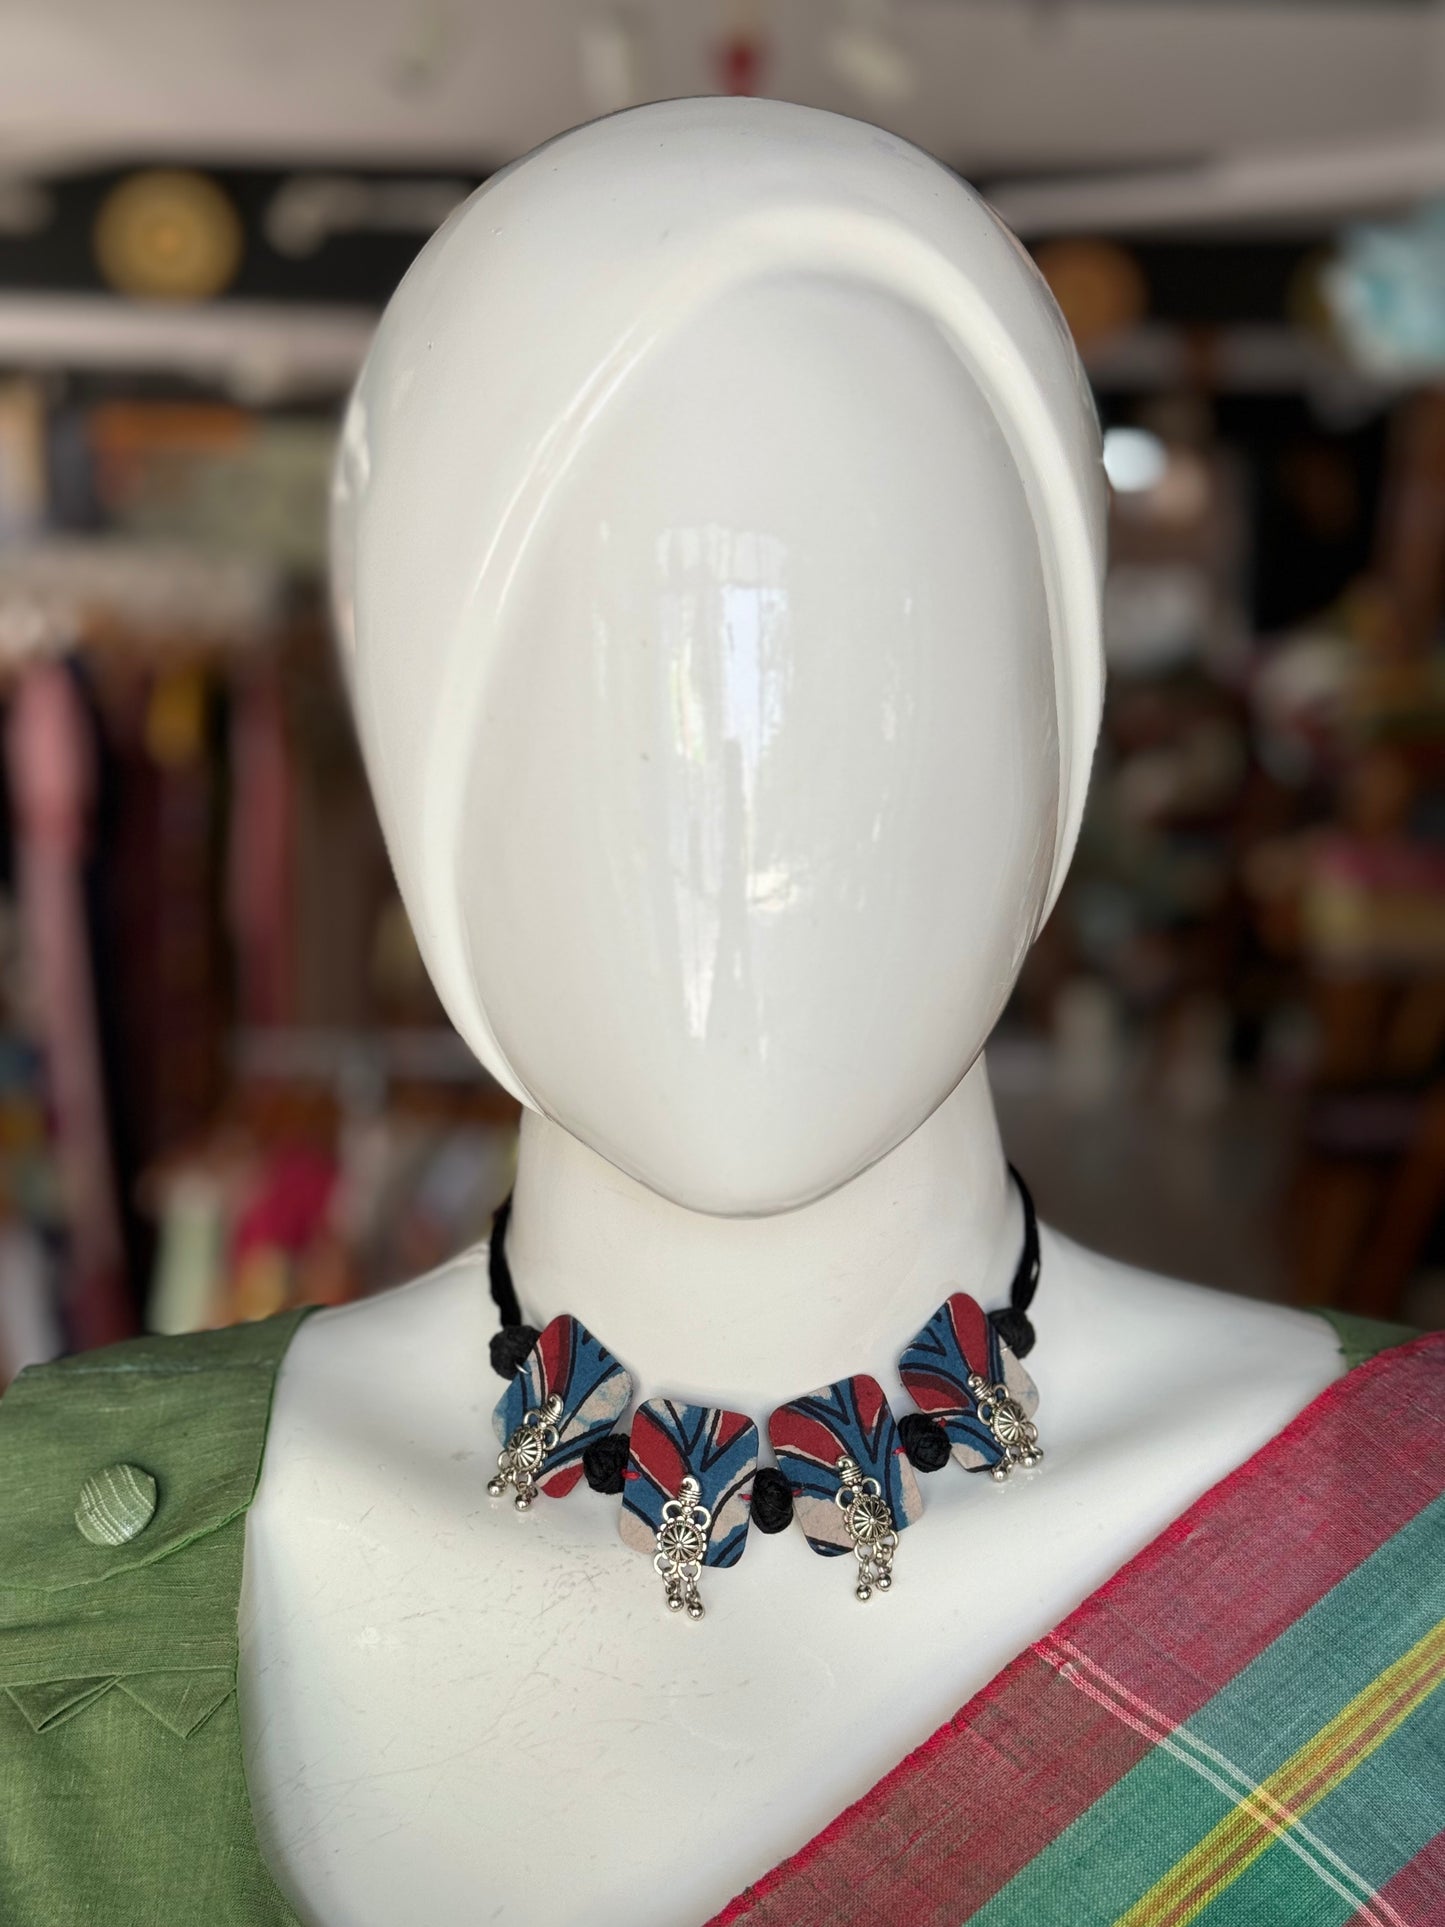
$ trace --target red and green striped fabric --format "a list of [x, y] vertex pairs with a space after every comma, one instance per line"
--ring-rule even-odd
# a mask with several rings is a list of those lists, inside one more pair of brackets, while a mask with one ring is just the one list
[[822, 1835], [721, 1913], [713, 1927], [1189, 1927], [1435, 1927], [1445, 1924], [1445, 1545], [1445, 1335], [1436, 1334], [1384, 1354], [1343, 1377], [1254, 1458], [1204, 1498], [1058, 1628], [1035, 1645]]

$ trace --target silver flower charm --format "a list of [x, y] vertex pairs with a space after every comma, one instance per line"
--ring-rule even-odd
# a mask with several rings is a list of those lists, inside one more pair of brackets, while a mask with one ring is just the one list
[[971, 1374], [967, 1387], [974, 1396], [978, 1417], [991, 1431], [1004, 1456], [991, 1470], [991, 1477], [998, 1482], [1005, 1480], [1016, 1465], [1030, 1470], [1044, 1458], [1044, 1452], [1038, 1441], [1038, 1430], [1023, 1408], [1003, 1384], [989, 1384], [980, 1374]]
[[663, 1504], [662, 1523], [657, 1531], [654, 1567], [664, 1581], [668, 1611], [685, 1611], [690, 1619], [699, 1620], [705, 1615], [698, 1584], [712, 1523], [711, 1511], [698, 1503], [701, 1489], [697, 1480], [690, 1475], [682, 1479], [676, 1499]]
[[862, 1603], [871, 1598], [873, 1590], [886, 1593], [892, 1587], [892, 1562], [899, 1541], [893, 1515], [876, 1478], [865, 1477], [855, 1459], [841, 1455], [836, 1462], [841, 1484], [834, 1496], [850, 1535], [859, 1568], [855, 1596]]
[[510, 1486], [515, 1489], [515, 1509], [526, 1512], [534, 1502], [537, 1480], [549, 1456], [560, 1440], [556, 1422], [562, 1413], [562, 1398], [554, 1393], [548, 1397], [540, 1409], [529, 1409], [508, 1439], [499, 1456], [497, 1472], [486, 1489], [492, 1498], [502, 1498]]

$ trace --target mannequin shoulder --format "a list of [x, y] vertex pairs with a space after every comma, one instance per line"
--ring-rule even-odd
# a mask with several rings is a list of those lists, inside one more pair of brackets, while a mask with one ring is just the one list
[[267, 1520], [283, 1495], [309, 1492], [333, 1470], [344, 1485], [380, 1462], [418, 1466], [424, 1460], [442, 1477], [487, 1449], [492, 1434], [491, 1413], [503, 1388], [489, 1365], [489, 1342], [497, 1326], [483, 1243], [408, 1284], [309, 1317], [291, 1346], [278, 1380], [255, 1515]]
[[[1315, 1312], [1242, 1296], [1154, 1273], [1093, 1252], [1045, 1225], [1041, 1287], [1032, 1313], [1039, 1336], [1039, 1357], [1110, 1354], [1137, 1367], [1142, 1358], [1165, 1379], [1186, 1372], [1206, 1377], [1288, 1376], [1319, 1387], [1341, 1373], [1349, 1361], [1336, 1328]], [[487, 1355], [497, 1316], [488, 1289], [486, 1245], [478, 1244], [410, 1284], [309, 1318], [289, 1347], [277, 1401], [281, 1421], [309, 1395], [328, 1398], [362, 1386], [413, 1385], [443, 1378], [454, 1392], [470, 1384], [475, 1399], [490, 1402], [494, 1386]]]
[[440, 1353], [467, 1352], [475, 1361], [481, 1383], [489, 1376], [488, 1343], [497, 1326], [497, 1313], [489, 1294], [485, 1243], [472, 1247], [409, 1283], [312, 1315], [288, 1351], [281, 1387], [292, 1392], [312, 1379], [369, 1378], [375, 1370], [389, 1378], [414, 1374]]
[[1262, 1379], [1296, 1382], [1306, 1394], [1321, 1388], [1346, 1369], [1348, 1361], [1335, 1327], [1316, 1312], [1247, 1297], [1150, 1272], [1089, 1251], [1058, 1232], [1044, 1228], [1042, 1283], [1034, 1315], [1040, 1345], [1067, 1357], [1081, 1345], [1090, 1353], [1113, 1355], [1128, 1372], [1165, 1384]]

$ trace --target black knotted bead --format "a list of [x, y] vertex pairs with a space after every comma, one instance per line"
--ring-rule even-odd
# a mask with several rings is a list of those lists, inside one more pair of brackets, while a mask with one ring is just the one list
[[773, 1467], [763, 1467], [756, 1472], [752, 1489], [751, 1520], [758, 1529], [767, 1534], [775, 1534], [786, 1529], [793, 1519], [793, 1495], [788, 1481], [780, 1471]]
[[988, 1315], [998, 1335], [1018, 1359], [1022, 1360], [1032, 1350], [1035, 1343], [1035, 1334], [1033, 1325], [1026, 1313], [1009, 1306], [992, 1311]]
[[947, 1463], [951, 1453], [950, 1443], [941, 1425], [933, 1417], [915, 1411], [906, 1415], [899, 1421], [899, 1435], [910, 1464], [919, 1472], [928, 1473], [939, 1470]]
[[525, 1324], [503, 1325], [490, 1341], [489, 1356], [493, 1370], [509, 1383], [524, 1363], [541, 1335], [537, 1329]]
[[595, 1440], [584, 1449], [583, 1468], [589, 1487], [598, 1493], [610, 1495], [620, 1494], [624, 1489], [630, 1446], [630, 1434], [612, 1432]]

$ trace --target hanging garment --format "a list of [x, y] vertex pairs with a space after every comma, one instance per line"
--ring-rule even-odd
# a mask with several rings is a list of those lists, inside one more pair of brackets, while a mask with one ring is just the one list
[[215, 724], [222, 704], [209, 676], [196, 663], [179, 663], [153, 678], [145, 725], [145, 745], [156, 772], [154, 977], [165, 1014], [155, 1082], [157, 1147], [165, 1149], [207, 1128], [225, 1090], [226, 968], [216, 901], [219, 870], [220, 775], [214, 753]]
[[[1445, 1905], [1445, 1333], [1390, 1349], [1352, 1369], [803, 1850], [725, 1909], [715, 1927], [1095, 1927], [1328, 1927], [1439, 1927]], [[0, 1920], [9, 1923], [205, 1921], [208, 1927], [300, 1927], [260, 1855], [245, 1783], [235, 1687], [245, 1518], [259, 1476], [274, 1377], [301, 1314], [199, 1337], [140, 1341], [25, 1373], [0, 1404], [0, 1843]], [[1359, 1355], [1402, 1334], [1353, 1324], [1346, 1337]]]
[[83, 880], [97, 770], [89, 721], [73, 679], [63, 664], [44, 660], [27, 669], [13, 700], [6, 723], [6, 764], [18, 828], [18, 892], [31, 981], [38, 1010], [67, 1208], [69, 1283], [64, 1307], [79, 1344], [100, 1345], [134, 1328], [125, 1275], [125, 1248], [109, 1126]]
[[227, 889], [228, 914], [236, 954], [238, 1019], [245, 1026], [277, 1025], [295, 1021], [296, 973], [294, 849], [295, 778], [280, 690], [271, 667], [258, 669], [235, 689], [231, 720], [232, 806]]
[[198, 1167], [186, 1169], [168, 1181], [164, 1191], [156, 1263], [147, 1306], [147, 1329], [158, 1334], [173, 1335], [204, 1330], [214, 1321], [224, 1291], [227, 1183], [220, 1173]]
[[0, 1225], [0, 1385], [29, 1365], [50, 1360], [60, 1353], [64, 1345], [56, 1314], [52, 1255], [35, 1229], [18, 1218]]

